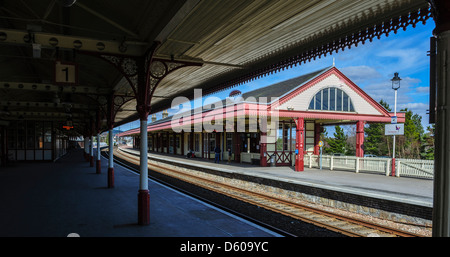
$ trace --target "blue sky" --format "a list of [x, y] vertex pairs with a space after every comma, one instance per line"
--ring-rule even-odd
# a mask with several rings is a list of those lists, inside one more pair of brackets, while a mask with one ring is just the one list
[[[374, 99], [378, 102], [382, 99], [388, 103], [393, 110], [394, 104], [394, 91], [391, 87], [391, 82], [394, 72], [398, 72], [401, 79], [401, 86], [398, 91], [397, 106], [397, 111], [403, 108], [407, 108], [422, 116], [422, 123], [425, 128], [429, 125], [427, 111], [429, 107], [429, 58], [426, 53], [429, 49], [429, 39], [435, 26], [433, 19], [428, 19], [426, 24], [418, 23], [415, 28], [411, 26], [407, 27], [406, 31], [400, 30], [395, 35], [392, 31], [387, 38], [384, 34], [379, 40], [375, 38], [372, 42], [368, 41], [355, 47], [334, 53], [325, 57], [293, 67], [233, 88], [211, 95], [224, 99], [228, 96], [231, 91], [238, 89], [243, 93], [281, 81], [333, 65], [333, 57], [335, 60], [335, 66]], [[124, 130], [138, 127], [140, 122], [136, 121], [130, 124], [122, 125], [119, 129]], [[161, 117], [160, 112], [157, 117]]]

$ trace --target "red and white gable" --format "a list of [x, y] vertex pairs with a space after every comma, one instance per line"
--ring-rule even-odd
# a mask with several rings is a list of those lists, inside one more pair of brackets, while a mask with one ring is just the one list
[[[285, 116], [290, 117], [300, 117], [316, 119], [347, 120], [364, 120], [368, 122], [389, 122], [393, 114], [389, 112], [349, 79], [335, 67], [332, 67], [291, 91], [280, 97], [278, 104], [271, 107], [278, 110], [281, 117]], [[353, 108], [346, 111], [339, 110], [320, 110], [320, 108], [311, 108], [310, 103], [318, 93], [327, 88], [336, 88], [332, 91], [325, 92], [341, 92], [336, 89], [342, 90], [351, 100]], [[400, 123], [404, 117], [404, 113], [398, 113]], [[293, 112], [296, 115], [292, 116]], [[337, 108], [328, 108], [335, 109]]]

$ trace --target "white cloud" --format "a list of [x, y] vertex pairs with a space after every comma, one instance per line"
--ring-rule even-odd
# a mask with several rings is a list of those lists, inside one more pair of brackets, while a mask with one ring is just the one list
[[348, 77], [354, 82], [357, 84], [364, 81], [381, 78], [382, 76], [377, 70], [372, 67], [366, 66], [367, 65], [362, 65], [360, 66], [350, 66], [342, 68], [339, 70], [343, 73]]
[[416, 87], [415, 89], [417, 93], [429, 93], [430, 88], [428, 87]]
[[410, 110], [419, 110], [417, 109], [423, 110], [427, 110], [429, 108], [428, 104], [422, 103], [416, 102], [418, 103], [408, 103], [400, 104], [399, 107], [401, 109], [408, 108]]

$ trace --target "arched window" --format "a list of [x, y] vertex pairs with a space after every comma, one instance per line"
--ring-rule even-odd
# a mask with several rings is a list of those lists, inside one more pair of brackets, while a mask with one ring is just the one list
[[354, 107], [350, 98], [344, 91], [335, 87], [330, 87], [321, 90], [313, 97], [309, 105], [309, 110], [315, 110], [334, 111], [338, 111], [355, 112]]

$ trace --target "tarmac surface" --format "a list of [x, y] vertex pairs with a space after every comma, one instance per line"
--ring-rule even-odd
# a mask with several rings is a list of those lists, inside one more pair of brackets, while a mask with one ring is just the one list
[[40, 163], [13, 163], [8, 166], [0, 169], [0, 201], [2, 205], [0, 216], [0, 237], [65, 237], [69, 236], [92, 237], [273, 237], [279, 235], [259, 226], [173, 190], [153, 181], [149, 180], [150, 200], [150, 224], [146, 226], [137, 225], [137, 198], [139, 179], [138, 175], [119, 165], [115, 165], [115, 188], [111, 189], [107, 188], [107, 160], [102, 157], [101, 174], [96, 174], [95, 167], [90, 167], [89, 163], [84, 160], [82, 150], [73, 150], [56, 162]]

